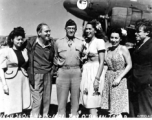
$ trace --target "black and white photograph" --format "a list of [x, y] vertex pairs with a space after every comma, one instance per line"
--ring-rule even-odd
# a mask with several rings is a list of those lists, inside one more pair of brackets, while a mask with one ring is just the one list
[[152, 118], [152, 0], [0, 0], [0, 118], [18, 118], [22, 119], [26, 118], [30, 119], [37, 118], [89, 118], [93, 119], [112, 118], [116, 119], [129, 118]]

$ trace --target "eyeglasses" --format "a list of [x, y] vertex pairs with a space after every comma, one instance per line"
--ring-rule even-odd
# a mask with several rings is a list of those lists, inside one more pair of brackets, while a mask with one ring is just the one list
[[136, 33], [140, 33], [142, 31], [136, 30]]
[[136, 33], [140, 33], [145, 31], [140, 30], [136, 30]]
[[145, 32], [144, 29], [138, 28], [136, 29], [136, 33]]

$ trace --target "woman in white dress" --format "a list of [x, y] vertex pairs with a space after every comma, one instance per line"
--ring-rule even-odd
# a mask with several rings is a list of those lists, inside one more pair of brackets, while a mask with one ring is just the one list
[[[93, 117], [97, 117], [97, 108], [100, 107], [101, 103], [101, 98], [104, 81], [104, 77], [105, 73], [104, 66], [105, 48], [105, 43], [103, 39], [99, 39], [96, 35], [98, 34], [99, 30], [97, 22], [93, 20], [93, 21], [87, 23], [84, 31], [84, 35], [86, 40], [85, 47], [86, 45], [86, 49], [84, 51], [86, 61], [83, 66], [82, 79], [80, 87], [81, 93], [80, 100], [80, 104], [81, 104], [90, 111], [90, 115]], [[101, 37], [101, 34], [100, 35]]]
[[21, 27], [17, 27], [9, 34], [8, 39], [8, 47], [5, 47], [0, 50], [0, 113], [3, 112], [4, 112], [5, 115], [12, 115], [16, 113], [21, 113], [23, 109], [29, 109], [31, 105], [31, 98], [29, 82], [28, 77], [26, 70], [28, 59], [27, 51], [25, 47], [23, 47], [24, 45], [24, 40], [25, 36], [24, 29]]

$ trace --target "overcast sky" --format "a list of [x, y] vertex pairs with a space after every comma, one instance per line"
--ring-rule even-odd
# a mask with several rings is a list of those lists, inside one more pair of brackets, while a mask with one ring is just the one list
[[25, 29], [26, 35], [36, 35], [36, 28], [39, 23], [44, 22], [48, 24], [50, 26], [51, 30], [51, 36], [55, 38], [60, 38], [65, 36], [65, 32], [64, 27], [67, 20], [71, 18], [72, 19], [76, 22], [78, 26], [78, 30], [76, 34], [76, 36], [81, 37], [82, 35], [82, 20], [79, 19], [75, 17], [66, 11], [63, 6], [63, 1], [65, 0], [0, 0], [0, 35], [8, 35], [14, 27], [22, 26]]

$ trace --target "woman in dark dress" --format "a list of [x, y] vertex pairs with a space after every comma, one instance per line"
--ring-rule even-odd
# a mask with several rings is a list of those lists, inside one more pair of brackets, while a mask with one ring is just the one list
[[138, 105], [138, 113], [137, 117], [152, 117], [152, 21], [150, 21], [142, 19], [143, 20], [139, 20], [136, 24], [136, 31], [135, 36], [136, 34], [136, 39], [139, 44], [135, 50], [133, 54], [133, 79], [132, 79], [134, 83], [137, 96], [137, 103], [139, 103], [135, 105]]

